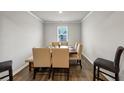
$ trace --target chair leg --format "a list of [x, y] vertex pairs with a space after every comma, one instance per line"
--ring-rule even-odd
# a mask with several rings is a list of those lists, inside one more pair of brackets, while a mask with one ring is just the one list
[[33, 80], [34, 79], [35, 79], [36, 74], [36, 70], [38, 69], [34, 68]]
[[81, 70], [82, 68], [81, 59], [80, 62], [79, 60], [80, 64]]
[[31, 62], [29, 62], [29, 71], [31, 71]]
[[48, 79], [50, 79], [51, 73], [51, 67], [49, 70], [49, 75]]
[[115, 73], [115, 81], [119, 81], [119, 74], [117, 73]]
[[67, 80], [69, 80], [69, 67], [67, 70]]
[[99, 80], [99, 69], [100, 69], [98, 65], [97, 72], [97, 80]]
[[53, 73], [52, 71], [52, 80], [54, 80], [54, 69], [52, 69]]
[[77, 61], [76, 59], [77, 65], [79, 63], [78, 59]]
[[13, 79], [12, 68], [10, 68], [9, 71], [9, 80], [12, 81], [13, 81]]
[[96, 66], [94, 65], [93, 77], [93, 81], [97, 80], [96, 79]]

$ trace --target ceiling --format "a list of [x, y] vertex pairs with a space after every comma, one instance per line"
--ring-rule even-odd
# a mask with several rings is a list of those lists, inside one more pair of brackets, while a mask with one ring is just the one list
[[59, 11], [32, 11], [33, 15], [34, 14], [44, 21], [47, 21], [45, 22], [50, 21], [54, 22], [65, 21], [80, 21], [90, 12], [86, 11], [62, 11], [62, 13], [59, 13]]

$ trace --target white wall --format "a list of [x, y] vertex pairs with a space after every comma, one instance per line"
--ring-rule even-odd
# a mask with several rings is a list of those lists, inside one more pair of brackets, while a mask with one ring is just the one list
[[[115, 59], [114, 58], [115, 52], [117, 47], [121, 45], [122, 46], [124, 46], [124, 12], [93, 12], [84, 22], [83, 20], [82, 27], [82, 32], [81, 30], [82, 35], [81, 40], [84, 46], [83, 54], [87, 56], [91, 61], [93, 63], [94, 60], [99, 57], [105, 58], [111, 60]], [[124, 53], [121, 58], [121, 63], [120, 80], [124, 80]]]
[[32, 47], [37, 47], [42, 46], [43, 42], [42, 40], [43, 38], [43, 29], [42, 24], [41, 22], [37, 20], [26, 12], [0, 12], [0, 62], [6, 60], [13, 60], [13, 68], [15, 72], [18, 68], [19, 68], [25, 64], [25, 59], [29, 56], [31, 55], [32, 51]]
[[64, 26], [68, 26], [69, 34], [69, 45], [73, 45], [76, 41], [80, 41], [81, 28], [81, 24], [79, 23], [44, 23], [44, 29], [45, 35], [44, 33], [45, 37], [44, 35], [45, 39], [44, 37], [45, 46], [48, 46], [49, 42], [56, 41], [57, 41], [57, 26], [62, 26], [60, 25]]

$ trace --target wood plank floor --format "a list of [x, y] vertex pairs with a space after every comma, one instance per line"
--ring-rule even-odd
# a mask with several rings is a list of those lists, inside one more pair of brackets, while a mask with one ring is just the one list
[[[81, 70], [80, 65], [76, 65], [75, 63], [77, 62], [71, 62], [70, 68], [69, 81], [92, 81], [93, 79], [93, 67], [91, 63], [84, 57], [82, 57], [82, 68]], [[17, 81], [45, 81], [49, 80], [49, 81], [53, 80], [51, 79], [52, 78], [48, 79], [48, 75], [45, 71], [45, 73], [40, 73], [42, 72], [37, 73], [36, 78], [35, 80], [32, 79], [33, 75], [33, 71], [29, 71], [28, 67], [25, 68], [14, 76], [14, 80]], [[54, 81], [62, 81], [66, 80], [65, 77], [66, 76], [62, 73], [56, 73], [55, 78], [54, 76]], [[101, 76], [103, 78], [101, 79], [107, 80], [105, 77]]]

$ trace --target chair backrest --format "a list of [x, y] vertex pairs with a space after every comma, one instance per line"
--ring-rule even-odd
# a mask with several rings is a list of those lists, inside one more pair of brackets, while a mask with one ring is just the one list
[[34, 67], [51, 67], [51, 56], [50, 49], [48, 48], [33, 48], [33, 57], [34, 63]]
[[119, 46], [116, 51], [115, 57], [114, 60], [114, 64], [116, 72], [118, 73], [120, 70], [119, 66], [121, 55], [124, 49], [124, 47], [120, 46]]
[[80, 57], [82, 53], [82, 44], [78, 44], [77, 47], [76, 52], [77, 50], [77, 52]]
[[55, 48], [53, 49], [52, 50], [52, 67], [55, 68], [69, 68], [69, 49], [65, 48], [67, 49], [61, 48], [63, 49], [59, 48]]
[[59, 43], [61, 44], [59, 45], [64, 46], [68, 46], [68, 42], [64, 41]]
[[74, 46], [75, 49], [77, 49], [78, 43], [77, 41]]
[[50, 42], [49, 45], [49, 47], [52, 47], [52, 42]]
[[52, 46], [54, 47], [58, 46], [59, 47], [60, 46], [60, 42], [52, 42]]

